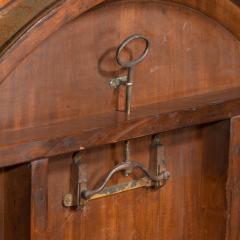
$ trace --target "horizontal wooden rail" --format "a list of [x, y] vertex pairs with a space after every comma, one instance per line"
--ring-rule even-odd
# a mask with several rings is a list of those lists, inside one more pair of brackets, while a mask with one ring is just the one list
[[174, 100], [167, 102], [153, 104], [141, 107], [133, 108], [131, 117], [127, 120], [124, 112], [116, 112], [108, 113], [81, 119], [76, 119], [70, 120], [53, 125], [25, 129], [0, 132], [0, 167], [12, 165], [31, 161], [38, 158], [49, 157], [61, 154], [80, 150], [106, 144], [110, 144], [125, 140], [144, 136], [180, 128], [228, 119], [232, 117], [240, 114], [240, 88], [234, 88], [221, 91]]

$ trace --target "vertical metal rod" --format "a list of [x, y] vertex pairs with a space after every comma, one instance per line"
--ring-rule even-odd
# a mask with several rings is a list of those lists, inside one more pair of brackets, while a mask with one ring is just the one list
[[125, 110], [127, 114], [127, 116], [129, 116], [131, 112], [131, 105], [132, 89], [132, 67], [129, 67], [128, 70], [128, 74], [126, 86], [126, 97], [125, 106]]
[[[127, 117], [129, 117], [131, 112], [131, 105], [132, 87], [132, 67], [129, 67], [128, 70], [128, 75], [126, 85], [126, 96], [125, 107], [125, 111], [127, 115]], [[126, 162], [130, 161], [130, 141], [125, 141], [125, 145], [124, 150], [125, 156], [124, 161]], [[131, 170], [126, 170], [125, 172], [125, 176], [128, 176], [131, 172]]]
[[[125, 141], [124, 151], [125, 155], [124, 160], [125, 162], [129, 162], [130, 160], [130, 141]], [[126, 170], [125, 172], [125, 176], [128, 176], [131, 172], [131, 170]]]
[[[148, 39], [143, 36], [138, 34], [133, 34], [135, 35], [130, 36], [121, 43], [117, 50], [116, 55], [116, 60], [118, 64], [122, 67], [127, 68], [128, 72], [127, 80], [126, 85], [125, 107], [125, 111], [128, 119], [129, 117], [131, 112], [131, 108], [132, 88], [132, 83], [133, 85], [132, 79], [133, 67], [144, 60], [149, 51], [150, 43]], [[132, 41], [137, 39], [141, 39], [145, 41], [146, 45], [146, 46], [142, 54], [137, 58], [128, 62], [122, 62], [121, 58], [120, 57], [122, 50]], [[124, 150], [125, 160], [123, 161], [127, 162], [131, 160], [129, 158], [130, 154], [130, 143], [129, 141], [125, 141]], [[125, 176], [132, 172], [130, 170], [125, 172]]]
[[130, 141], [125, 141], [125, 160], [128, 161], [129, 161], [130, 151]]

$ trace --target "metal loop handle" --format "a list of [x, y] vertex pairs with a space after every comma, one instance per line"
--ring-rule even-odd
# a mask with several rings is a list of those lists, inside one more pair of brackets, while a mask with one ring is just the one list
[[[132, 169], [130, 170], [139, 169], [146, 175], [144, 176], [148, 177], [151, 181], [156, 182], [158, 182], [162, 180], [162, 175], [158, 176], [152, 175], [143, 165], [143, 164], [133, 161], [128, 161], [130, 162], [124, 162], [119, 164], [115, 166], [112, 170], [107, 176], [101, 185], [97, 189], [91, 190], [86, 190], [82, 191], [81, 196], [86, 200], [90, 199], [93, 195], [100, 193], [105, 187], [114, 174], [120, 171]], [[167, 176], [166, 177], [167, 179]]]
[[[117, 50], [116, 55], [116, 60], [119, 65], [125, 68], [130, 68], [144, 60], [144, 59], [148, 53], [150, 46], [150, 41], [146, 38], [143, 36], [139, 34], [135, 34], [135, 35], [130, 36], [121, 43]], [[137, 39], [141, 39], [145, 41], [146, 45], [146, 46], [142, 54], [137, 58], [131, 61], [127, 62], [122, 62], [120, 58], [121, 51], [132, 41]]]

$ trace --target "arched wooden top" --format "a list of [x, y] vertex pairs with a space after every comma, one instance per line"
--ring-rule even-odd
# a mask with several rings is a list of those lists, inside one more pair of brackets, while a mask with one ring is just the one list
[[[1, 5], [0, 12], [0, 27], [1, 31], [0, 44], [0, 81], [3, 81], [6, 76], [12, 71], [19, 62], [43, 41], [62, 26], [81, 14], [98, 5], [105, 2], [111, 2], [108, 0], [56, 0], [48, 0], [34, 1], [34, 5], [29, 5], [28, 1], [24, 0], [20, 0], [10, 1], [4, 0]], [[212, 18], [227, 29], [240, 40], [240, 8], [235, 1], [225, 0], [212, 1], [202, 0], [197, 1], [189, 0], [167, 0], [164, 2], [172, 2], [185, 5], [201, 12]]]
[[[239, 72], [240, 60], [239, 30], [240, 8], [232, 2], [223, 0], [216, 3], [205, 1], [162, 1], [158, 0], [112, 1], [77, 1], [67, 0], [53, 5], [28, 24], [6, 43], [0, 61], [1, 106], [0, 138], [2, 165], [9, 165], [8, 160], [17, 163], [76, 150], [104, 144], [112, 143], [181, 127], [226, 119], [239, 114]], [[141, 92], [141, 94], [133, 94], [133, 113], [130, 120], [125, 118], [124, 112], [115, 111], [119, 96], [108, 85], [108, 80], [115, 76], [111, 67], [116, 63], [105, 56], [125, 38], [139, 30], [151, 40], [153, 50], [144, 63], [135, 72], [135, 76], [138, 80], [134, 88], [135, 93]], [[14, 146], [15, 152], [10, 153], [10, 145], [20, 144], [20, 149]], [[150, 84], [145, 81], [147, 77], [151, 80]], [[135, 25], [137, 16], [139, 21]], [[201, 10], [204, 14], [194, 9]]]

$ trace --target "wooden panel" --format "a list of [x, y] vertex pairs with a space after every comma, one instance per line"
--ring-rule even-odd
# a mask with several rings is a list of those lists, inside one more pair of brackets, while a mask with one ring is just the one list
[[[107, 240], [122, 239], [131, 240], [136, 239], [141, 240], [152, 239], [177, 240], [181, 239], [196, 240], [225, 240], [226, 206], [226, 186], [229, 132], [229, 124], [228, 121], [161, 134], [161, 140], [165, 147], [168, 169], [171, 173], [171, 178], [166, 186], [158, 191], [140, 189], [89, 202], [83, 211], [76, 212], [62, 207], [62, 196], [70, 190], [70, 173], [71, 155], [65, 155], [51, 159], [49, 167], [49, 190], [48, 188], [49, 200], [48, 204], [49, 214], [47, 234], [48, 239], [69, 240], [91, 240], [96, 239]], [[123, 155], [121, 144], [90, 149], [82, 152], [83, 156], [88, 162], [88, 173], [91, 187], [99, 183], [102, 177], [113, 165], [122, 160]], [[150, 154], [149, 150], [150, 136], [132, 141], [132, 159], [149, 165]], [[124, 178], [121, 174], [112, 180], [111, 185], [123, 181]]]
[[[84, 0], [84, 4], [82, 4], [82, 0], [70, 0], [62, 2], [58, 0], [52, 10], [50, 6], [52, 2], [49, 0], [42, 0], [33, 2], [28, 0], [15, 0], [16, 6], [7, 10], [3, 15], [1, 11], [0, 28], [2, 29], [2, 33], [0, 37], [1, 55], [5, 52], [9, 53], [9, 48], [12, 50], [20, 46], [21, 50], [19, 51], [11, 51], [11, 57], [5, 62], [4, 71], [0, 70], [0, 76], [5, 76], [27, 55], [39, 44], [51, 34], [62, 26], [70, 21], [80, 14], [101, 3], [107, 0]], [[226, 0], [209, 1], [203, 0], [194, 1], [192, 0], [168, 0], [169, 2], [173, 2], [185, 5], [195, 9], [214, 19], [229, 30], [240, 39], [240, 28], [239, 24], [235, 24], [240, 21], [240, 9], [237, 4], [238, 4], [239, 0], [232, 1]], [[32, 37], [25, 39], [26, 41], [21, 41], [23, 37], [30, 36]], [[19, 16], [16, 22], [15, 16]], [[60, 8], [58, 3], [62, 3]]]
[[4, 197], [5, 199], [4, 190], [4, 173], [3, 169], [0, 169], [0, 197], [1, 195], [0, 200], [0, 239], [4, 239]]
[[29, 168], [28, 164], [23, 166], [13, 167], [5, 170], [4, 175], [5, 180], [4, 183], [4, 225], [3, 223], [4, 231], [4, 235], [3, 240], [12, 240], [17, 238], [19, 240], [29, 240], [30, 238], [30, 189], [31, 179], [29, 173]]
[[5, 7], [11, 3], [15, 1], [13, 0], [0, 0], [0, 10], [4, 7]]
[[48, 201], [47, 194], [48, 184], [47, 180], [48, 170], [48, 159], [40, 159], [42, 160], [38, 160], [31, 163], [31, 239], [34, 240], [41, 240], [46, 239], [47, 220], [48, 212], [48, 207], [47, 209]]
[[45, 158], [26, 165], [19, 166], [2, 169], [0, 176], [0, 191], [1, 195], [0, 204], [0, 239], [9, 240], [17, 239], [20, 240], [28, 240], [32, 239], [36, 240], [41, 239], [41, 240], [46, 239], [45, 231], [47, 227], [47, 184], [48, 162]]
[[240, 187], [239, 189], [240, 183], [240, 138], [239, 134], [240, 128], [240, 117], [236, 117], [231, 120], [231, 127], [230, 150], [229, 160], [228, 181], [227, 187], [228, 207], [228, 213], [227, 211], [228, 216], [227, 233], [226, 240], [236, 240], [240, 239], [240, 231], [239, 227], [240, 223]]
[[240, 1], [238, 0], [233, 0], [231, 1], [238, 5], [240, 5]]
[[14, 41], [20, 37], [31, 25], [35, 23], [37, 19], [42, 17], [44, 11], [44, 15], [48, 14], [54, 2], [56, 7], [58, 6], [59, 0], [37, 0], [33, 1], [29, 0], [0, 0], [0, 27], [1, 31], [0, 40], [0, 53], [8, 46], [12, 45]]
[[[218, 90], [239, 85], [240, 50], [239, 43], [232, 35], [214, 21], [197, 12], [179, 5], [172, 4], [140, 1], [134, 2], [125, 2], [120, 1], [103, 5], [81, 16], [66, 26], [47, 40], [20, 64], [0, 85], [0, 106], [3, 113], [0, 117], [0, 129], [17, 128], [40, 125], [47, 122], [54, 122], [74, 117], [78, 115], [84, 116], [116, 110], [117, 94], [108, 87], [108, 79], [119, 74], [119, 68], [115, 63], [114, 57], [115, 47], [127, 36], [133, 33], [139, 32], [147, 36], [152, 41], [152, 49], [146, 60], [137, 67], [134, 75], [135, 81], [133, 96], [133, 106], [140, 106], [179, 97], [188, 96], [214, 90]], [[139, 44], [132, 52], [140, 50]]]
[[101, 145], [118, 142], [132, 138], [140, 137], [156, 133], [199, 124], [227, 119], [233, 116], [240, 114], [239, 103], [240, 88], [230, 89], [210, 94], [199, 95], [163, 103], [149, 105], [142, 107], [133, 109], [131, 117], [127, 120], [124, 112], [117, 112], [98, 115], [87, 118], [78, 118], [62, 122], [58, 124], [12, 131], [5, 131], [0, 134], [0, 166], [6, 166], [24, 162], [44, 156], [48, 157]]

